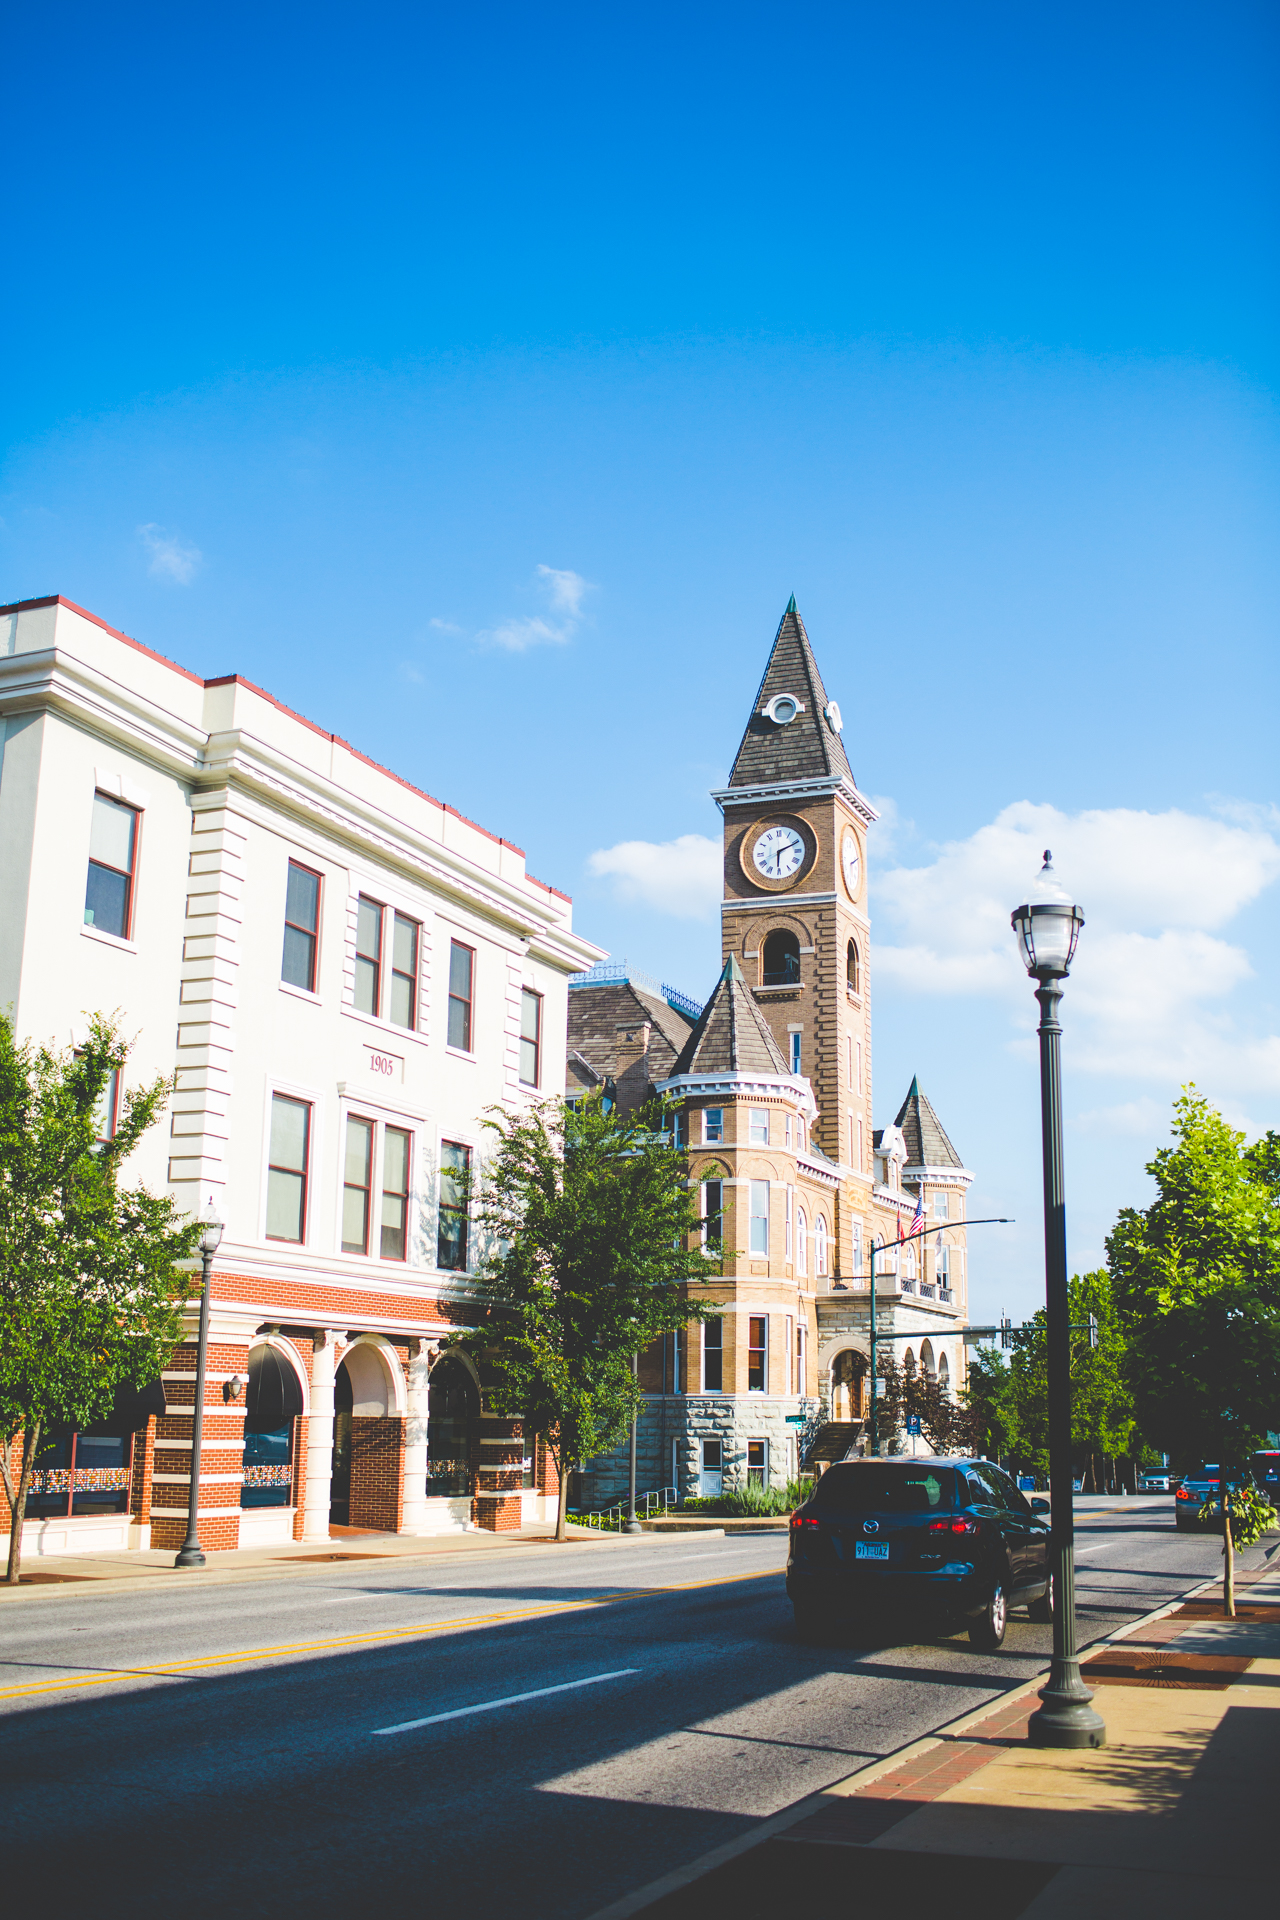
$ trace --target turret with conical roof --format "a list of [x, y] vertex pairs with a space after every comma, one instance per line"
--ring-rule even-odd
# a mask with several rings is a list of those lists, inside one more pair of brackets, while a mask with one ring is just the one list
[[963, 1163], [942, 1126], [929, 1100], [919, 1089], [918, 1077], [913, 1077], [909, 1091], [895, 1119], [895, 1125], [902, 1130], [909, 1169], [930, 1168], [934, 1169], [953, 1168], [963, 1171]]
[[729, 956], [716, 987], [694, 1027], [672, 1070], [672, 1077], [737, 1073], [789, 1076], [789, 1068], [746, 982], [737, 958]]

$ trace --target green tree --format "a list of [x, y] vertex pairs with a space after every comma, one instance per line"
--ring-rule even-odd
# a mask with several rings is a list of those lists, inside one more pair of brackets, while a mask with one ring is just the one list
[[1241, 1466], [1275, 1424], [1280, 1402], [1280, 1137], [1271, 1132], [1251, 1147], [1191, 1085], [1174, 1101], [1173, 1145], [1159, 1150], [1146, 1169], [1156, 1182], [1156, 1199], [1144, 1209], [1123, 1209], [1107, 1242], [1107, 1258], [1116, 1306], [1128, 1346], [1125, 1369], [1142, 1434], [1184, 1466], [1206, 1460]]
[[577, 1108], [550, 1102], [518, 1115], [500, 1114], [488, 1121], [496, 1146], [477, 1187], [476, 1218], [490, 1249], [478, 1266], [485, 1305], [479, 1324], [452, 1343], [485, 1363], [487, 1405], [548, 1438], [561, 1484], [556, 1538], [565, 1538], [569, 1473], [619, 1441], [640, 1407], [631, 1357], [659, 1336], [709, 1316], [716, 1308], [690, 1298], [687, 1286], [719, 1277], [719, 1260], [697, 1246], [702, 1226], [685, 1156], [656, 1111], [621, 1115], [596, 1097]]
[[[22, 1527], [33, 1465], [41, 1435], [50, 1425], [87, 1426], [108, 1415], [119, 1386], [141, 1387], [157, 1376], [175, 1344], [190, 1280], [175, 1265], [191, 1255], [200, 1226], [180, 1220], [173, 1200], [119, 1184], [122, 1165], [162, 1111], [170, 1084], [163, 1079], [126, 1093], [114, 1138], [99, 1145], [96, 1115], [113, 1073], [123, 1072], [130, 1049], [113, 1022], [94, 1015], [84, 1047], [74, 1053], [18, 1042], [10, 1019], [0, 1014], [0, 1440], [4, 1441], [0, 1468], [12, 1518], [7, 1581], [19, 1581]], [[16, 1481], [12, 1469], [13, 1441], [20, 1432], [24, 1438]]]
[[994, 1347], [974, 1347], [968, 1357], [967, 1380], [962, 1399], [968, 1424], [964, 1444], [975, 1453], [999, 1461], [1009, 1452], [1013, 1418], [1010, 1402], [1010, 1371], [1001, 1349]]

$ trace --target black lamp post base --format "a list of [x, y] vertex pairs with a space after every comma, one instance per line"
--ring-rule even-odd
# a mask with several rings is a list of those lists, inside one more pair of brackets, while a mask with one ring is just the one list
[[1092, 1695], [1077, 1673], [1055, 1684], [1052, 1678], [1039, 1695], [1044, 1704], [1031, 1716], [1028, 1726], [1028, 1741], [1034, 1747], [1065, 1749], [1100, 1749], [1106, 1745], [1106, 1729], [1104, 1721], [1091, 1705]]
[[197, 1568], [206, 1566], [206, 1557], [198, 1545], [190, 1545], [184, 1544], [177, 1555], [174, 1562], [175, 1568]]

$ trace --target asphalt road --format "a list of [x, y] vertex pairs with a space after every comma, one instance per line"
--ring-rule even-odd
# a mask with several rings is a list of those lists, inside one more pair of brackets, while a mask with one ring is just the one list
[[[797, 1641], [783, 1592], [781, 1534], [710, 1540], [684, 1535], [404, 1565], [351, 1562], [272, 1581], [97, 1595], [63, 1587], [0, 1612], [0, 1700], [7, 1887], [37, 1897], [44, 1914], [100, 1917], [353, 1915], [391, 1906], [401, 1915], [580, 1917], [740, 1834], [752, 1823], [1035, 1675], [1050, 1648], [1050, 1629], [1014, 1619], [1000, 1654], [974, 1654], [963, 1636], [911, 1644], [812, 1648]], [[1219, 1540], [1173, 1532], [1172, 1500], [1082, 1501], [1077, 1516], [1081, 1640], [1099, 1638], [1219, 1570]]]

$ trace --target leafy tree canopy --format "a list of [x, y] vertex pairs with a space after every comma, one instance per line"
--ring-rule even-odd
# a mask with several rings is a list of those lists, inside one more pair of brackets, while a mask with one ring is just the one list
[[521, 1114], [497, 1114], [488, 1121], [496, 1146], [477, 1189], [475, 1214], [490, 1251], [479, 1264], [484, 1310], [478, 1326], [453, 1343], [484, 1362], [487, 1403], [547, 1436], [562, 1478], [558, 1537], [564, 1537], [568, 1471], [615, 1444], [639, 1409], [640, 1394], [632, 1373], [632, 1356], [660, 1335], [709, 1316], [716, 1309], [689, 1297], [688, 1285], [719, 1277], [719, 1262], [699, 1246], [702, 1224], [686, 1159], [657, 1110], [623, 1116], [596, 1097], [576, 1108], [549, 1102]]
[[[18, 1043], [11, 1019], [0, 1014], [0, 1440], [4, 1441], [0, 1470], [12, 1512], [9, 1582], [19, 1578], [21, 1532], [32, 1467], [41, 1433], [51, 1426], [87, 1427], [109, 1415], [119, 1386], [143, 1387], [159, 1374], [180, 1334], [180, 1308], [190, 1289], [189, 1277], [175, 1266], [195, 1249], [199, 1223], [182, 1221], [171, 1198], [120, 1186], [121, 1167], [163, 1110], [170, 1084], [163, 1079], [125, 1093], [114, 1137], [100, 1144], [98, 1115], [113, 1074], [124, 1071], [130, 1049], [114, 1022], [94, 1015], [84, 1047], [74, 1052]], [[11, 1470], [12, 1444], [20, 1432], [24, 1443], [16, 1481]]]
[[1142, 1431], [1184, 1468], [1206, 1459], [1239, 1464], [1280, 1421], [1280, 1137], [1272, 1131], [1251, 1147], [1191, 1085], [1174, 1102], [1173, 1141], [1147, 1165], [1158, 1191], [1148, 1208], [1122, 1210], [1107, 1243], [1108, 1269], [1129, 1349], [1126, 1370]]

